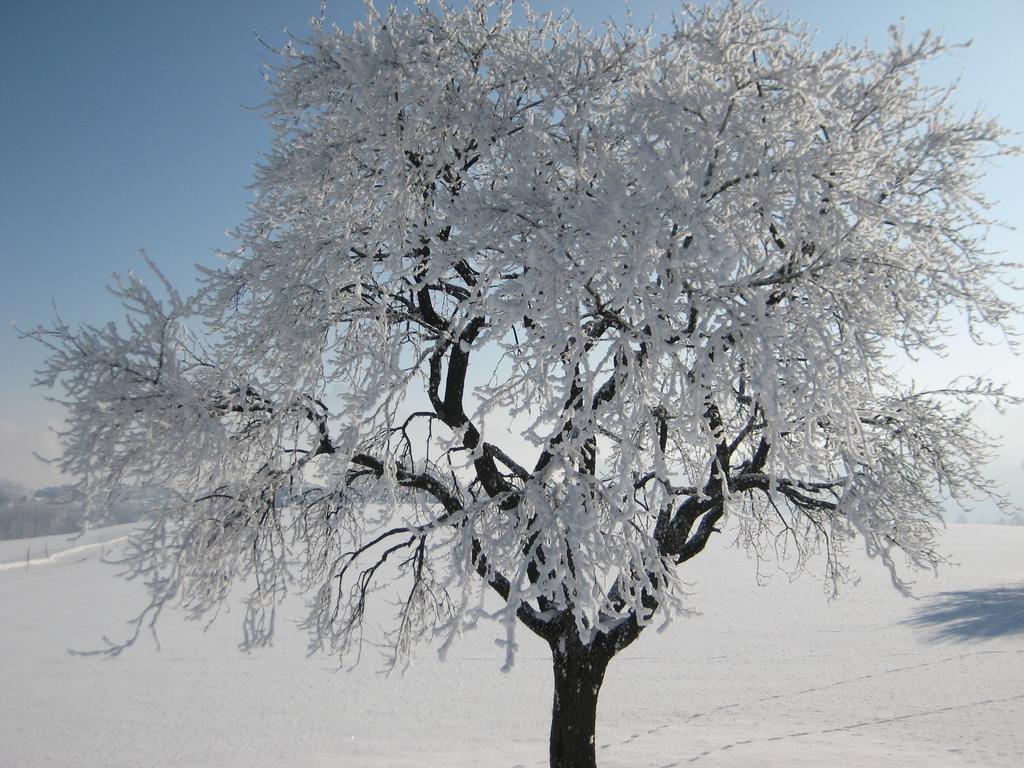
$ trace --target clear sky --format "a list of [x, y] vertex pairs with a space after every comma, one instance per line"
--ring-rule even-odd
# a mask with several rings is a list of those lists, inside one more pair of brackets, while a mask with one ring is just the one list
[[[254, 31], [273, 46], [286, 40], [285, 27], [302, 36], [310, 17], [319, 13], [319, 0], [91, 0], [1, 0], [0, 17], [0, 318], [26, 328], [48, 321], [56, 307], [67, 321], [99, 322], [118, 311], [104, 288], [111, 273], [144, 268], [137, 251], [144, 248], [176, 284], [188, 286], [194, 262], [215, 263], [214, 250], [233, 245], [225, 231], [245, 219], [253, 167], [270, 138], [258, 108], [265, 94], [262, 64], [273, 57], [254, 36]], [[888, 25], [901, 22], [910, 34], [931, 28], [950, 40], [974, 43], [926, 71], [935, 83], [960, 79], [958, 102], [966, 110], [979, 108], [1024, 134], [1024, 104], [1018, 77], [1024, 72], [1024, 4], [1013, 0], [859, 0], [855, 2], [771, 0], [766, 7], [806, 21], [822, 48], [840, 41], [883, 47]], [[29, 385], [43, 353], [5, 325], [0, 332], [0, 475], [34, 487], [60, 481], [55, 469], [32, 458], [33, 451], [52, 454], [56, 445], [46, 426], [59, 424], [60, 411]], [[978, 351], [956, 343], [948, 361], [925, 360], [904, 374], [932, 382], [960, 373], [986, 373], [1024, 393], [1024, 364], [1002, 348]], [[990, 170], [985, 189], [997, 204], [994, 215], [1012, 225], [1024, 227], [1024, 197], [1018, 190], [1024, 159], [1014, 158]], [[1024, 416], [1017, 412], [990, 424], [1010, 437], [996, 468], [1024, 498], [1020, 467], [1024, 454]], [[627, 17], [623, 2], [536, 1], [537, 10], [573, 9], [576, 17], [589, 26]], [[663, 23], [680, 5], [669, 0], [635, 0], [630, 5], [637, 23], [656, 15]], [[996, 231], [989, 243], [1012, 261], [1024, 261], [1024, 240], [1020, 232]], [[344, 28], [365, 15], [362, 2], [332, 0], [327, 16]]]

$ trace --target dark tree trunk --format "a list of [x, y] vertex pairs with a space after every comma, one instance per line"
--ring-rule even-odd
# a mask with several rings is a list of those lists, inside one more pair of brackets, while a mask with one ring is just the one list
[[595, 729], [598, 695], [611, 654], [605, 650], [582, 644], [574, 626], [568, 628], [558, 639], [551, 641], [554, 673], [554, 693], [550, 743], [550, 768], [596, 768], [595, 743]]

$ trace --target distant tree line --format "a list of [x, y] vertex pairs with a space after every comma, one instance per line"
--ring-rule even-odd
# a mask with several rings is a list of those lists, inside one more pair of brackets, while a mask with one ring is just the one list
[[[0, 540], [35, 537], [46, 535], [77, 532], [81, 529], [85, 512], [85, 500], [76, 487], [69, 485], [49, 487], [33, 492], [12, 481], [0, 477]], [[110, 502], [104, 521], [111, 525], [132, 522], [143, 518], [152, 510], [154, 502], [158, 502], [163, 492], [158, 489], [143, 488], [119, 492]]]

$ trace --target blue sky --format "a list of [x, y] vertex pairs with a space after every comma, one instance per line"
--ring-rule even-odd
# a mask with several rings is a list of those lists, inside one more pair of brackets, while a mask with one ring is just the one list
[[[255, 38], [254, 30], [273, 46], [285, 40], [285, 26], [301, 35], [310, 17], [319, 13], [319, 0], [182, 0], [172, 3], [149, 0], [2, 0], [0, 12], [0, 318], [26, 328], [48, 321], [56, 307], [68, 321], [102, 321], [117, 312], [104, 287], [111, 273], [143, 268], [137, 251], [144, 248], [176, 284], [188, 286], [194, 262], [215, 263], [214, 250], [233, 245], [225, 231], [244, 220], [253, 166], [270, 137], [257, 108], [266, 93], [261, 65], [272, 56]], [[806, 21], [823, 47], [839, 41], [884, 46], [888, 24], [901, 22], [911, 34], [929, 28], [954, 41], [973, 40], [973, 45], [926, 71], [933, 83], [961, 78], [958, 102], [965, 109], [980, 108], [1024, 134], [1024, 101], [1018, 81], [1024, 62], [1019, 30], [1024, 27], [1024, 5], [1009, 0], [810, 2], [765, 2], [767, 7]], [[32, 451], [51, 452], [56, 447], [45, 426], [59, 424], [59, 410], [29, 385], [42, 352], [5, 325], [0, 331], [0, 474], [35, 487], [59, 480], [54, 469], [32, 458]], [[988, 372], [997, 379], [1024, 382], [1024, 366], [1003, 349], [979, 351], [957, 344], [951, 361], [925, 361], [908, 374], [929, 380], [957, 371]], [[998, 203], [995, 214], [1012, 225], [1024, 226], [1024, 197], [1018, 191], [1024, 160], [1012, 159], [991, 170], [985, 188]], [[626, 17], [622, 2], [545, 2], [533, 3], [540, 10], [571, 8], [586, 25]], [[362, 2], [329, 1], [327, 16], [344, 28], [365, 15]], [[661, 0], [632, 1], [633, 19], [666, 18], [680, 5]], [[989, 242], [1013, 260], [1024, 261], [1024, 240], [1018, 232], [998, 231]], [[1021, 466], [1020, 439], [1007, 445], [1000, 465], [1005, 473]]]

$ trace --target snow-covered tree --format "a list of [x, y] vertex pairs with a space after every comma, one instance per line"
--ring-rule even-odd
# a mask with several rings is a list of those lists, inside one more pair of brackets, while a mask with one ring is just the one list
[[258, 170], [250, 219], [236, 231], [239, 247], [186, 298], [164, 282], [162, 299], [132, 275], [113, 287], [128, 309], [124, 324], [75, 328], [61, 321], [32, 334], [52, 348], [40, 382], [63, 387], [69, 421], [61, 464], [92, 496], [135, 481], [176, 489], [177, 496], [136, 539], [125, 563], [152, 591], [140, 628], [173, 601], [205, 614], [246, 584], [245, 644], [260, 646], [273, 632], [274, 606], [291, 590], [308, 594], [310, 647], [344, 653], [359, 643], [374, 592], [403, 590], [388, 639], [397, 663], [425, 635], [446, 646], [485, 613], [506, 623], [509, 662], [519, 624], [548, 642], [555, 662], [551, 766], [593, 766], [596, 698], [608, 662], [655, 621], [681, 608], [680, 575], [729, 516], [743, 543], [754, 549], [785, 546], [800, 560], [822, 550], [829, 581], [843, 580], [845, 549], [857, 540], [899, 579], [903, 567], [936, 565], [935, 532], [946, 499], [990, 493], [981, 470], [989, 443], [969, 418], [975, 396], [1001, 401], [1004, 393], [982, 381], [958, 382], [941, 391], [913, 391], [891, 373], [900, 354], [939, 349], [961, 317], [975, 334], [1010, 331], [1016, 310], [1000, 287], [1001, 270], [983, 251], [987, 204], [976, 187], [983, 160], [1011, 151], [998, 124], [954, 109], [948, 91], [922, 85], [918, 68], [947, 47], [929, 34], [911, 43], [894, 30], [889, 50], [815, 49], [803, 29], [744, 4], [684, 9], [663, 37], [630, 27], [589, 33], [567, 17], [531, 15], [517, 24], [512, 4], [475, 0], [463, 8], [427, 5], [370, 16], [348, 32], [316, 19], [308, 39], [287, 44], [269, 78], [273, 147]]

